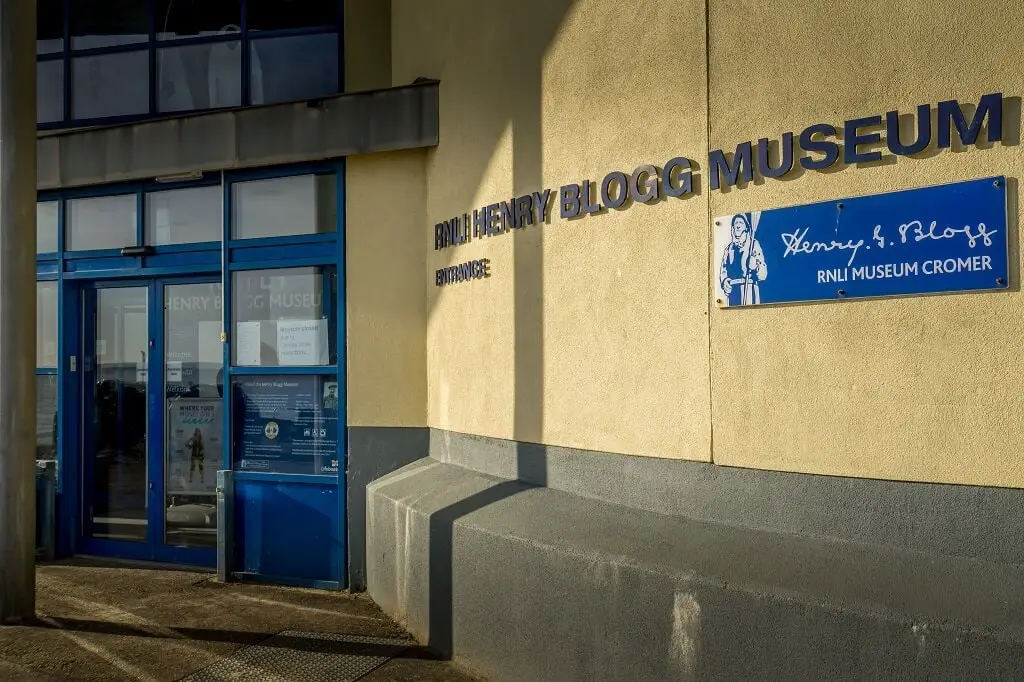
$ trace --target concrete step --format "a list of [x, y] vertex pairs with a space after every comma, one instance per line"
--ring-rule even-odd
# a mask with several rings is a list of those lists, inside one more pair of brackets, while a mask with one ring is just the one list
[[369, 488], [367, 518], [368, 587], [372, 598], [423, 642], [496, 680], [849, 680], [1024, 679], [1024, 567], [754, 530], [658, 514], [499, 479], [426, 458], [376, 482]]

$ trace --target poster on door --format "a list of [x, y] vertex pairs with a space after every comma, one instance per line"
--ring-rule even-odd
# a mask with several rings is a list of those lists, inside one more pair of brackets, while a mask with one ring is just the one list
[[319, 475], [336, 475], [338, 471], [339, 410], [341, 401], [336, 380], [315, 376], [267, 377], [241, 377], [233, 384], [233, 400], [234, 458], [236, 469], [269, 473]]
[[216, 494], [216, 473], [222, 460], [223, 448], [223, 434], [222, 403], [219, 398], [183, 398], [170, 402], [168, 419], [167, 494]]
[[277, 341], [278, 363], [283, 366], [312, 366], [328, 364], [327, 322], [326, 318], [316, 320], [278, 320], [277, 325]]

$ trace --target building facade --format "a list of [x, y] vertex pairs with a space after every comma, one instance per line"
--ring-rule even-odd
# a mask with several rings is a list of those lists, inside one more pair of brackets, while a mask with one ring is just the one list
[[[37, 3], [37, 123], [38, 127], [36, 435], [38, 460], [57, 459], [57, 551], [203, 566], [230, 565], [230, 576], [337, 589], [348, 585], [346, 478], [348, 333], [346, 293], [346, 157], [355, 152], [387, 152], [436, 145], [436, 82], [390, 87], [389, 8], [333, 0], [288, 5], [235, 2], [213, 9], [199, 3]], [[346, 74], [346, 49], [363, 50], [369, 63], [356, 74]], [[234, 472], [218, 485], [218, 471]]]
[[[244, 0], [223, 11], [166, 0], [141, 11], [110, 2], [110, 17], [75, 16], [76, 3], [38, 4], [38, 457], [59, 459], [59, 550], [193, 564], [229, 563], [234, 578], [363, 589], [422, 640], [497, 679], [915, 679], [919, 677], [1009, 679], [1023, 674], [1021, 398], [1016, 389], [1019, 269], [1020, 76], [1015, 31], [1024, 10], [1004, 1], [981, 13], [957, 3], [618, 3], [607, 0], [310, 2], [293, 12]], [[217, 516], [217, 470], [228, 471], [230, 519]]]

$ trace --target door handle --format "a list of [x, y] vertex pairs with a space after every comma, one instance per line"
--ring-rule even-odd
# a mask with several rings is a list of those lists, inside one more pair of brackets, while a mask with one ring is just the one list
[[154, 485], [153, 481], [149, 481], [149, 489], [152, 490], [154, 489]]

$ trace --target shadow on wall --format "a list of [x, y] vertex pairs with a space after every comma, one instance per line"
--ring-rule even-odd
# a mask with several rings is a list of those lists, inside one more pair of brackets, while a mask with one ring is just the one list
[[[428, 164], [428, 184], [434, 176], [452, 193], [445, 195], [446, 205], [458, 211], [472, 211], [482, 199], [476, 195], [498, 148], [511, 133], [513, 187], [511, 197], [543, 189], [543, 71], [545, 56], [576, 0], [525, 0], [500, 6], [463, 0], [435, 0], [430, 10], [443, 17], [459, 17], [438, 36], [407, 36], [415, 42], [443, 41], [447, 46], [458, 45], [458, 55], [439, 66], [441, 72], [421, 74], [441, 81], [441, 144]], [[543, 228], [535, 226], [501, 237], [513, 240], [514, 302], [514, 344], [509, 349], [514, 355], [513, 429], [519, 480], [499, 482], [488, 489], [434, 513], [429, 520], [429, 649], [446, 658], [453, 655], [453, 542], [455, 525], [460, 519], [533, 486], [547, 485], [548, 463], [542, 442], [544, 430], [544, 399]], [[1003, 136], [1012, 144], [1019, 142], [1019, 102], [1008, 99]], [[913, 139], [915, 118], [904, 116], [900, 120], [902, 138], [908, 142]], [[770, 152], [773, 165], [778, 165], [779, 150], [777, 141]], [[432, 317], [437, 299], [429, 296], [427, 314]], [[456, 264], [461, 256], [453, 250], [446, 265]], [[790, 181], [804, 171], [799, 169], [781, 179]], [[826, 172], [841, 172], [848, 167], [840, 163]], [[445, 214], [428, 216], [432, 221], [451, 217]], [[937, 150], [929, 148], [919, 153], [925, 158]], [[841, 130], [843, 120], [827, 121]], [[487, 197], [482, 200], [494, 202], [508, 197]], [[928, 110], [934, 128], [935, 107]], [[699, 195], [705, 187], [697, 184], [695, 190]], [[508, 345], [508, 338], [493, 341]], [[755, 184], [765, 181], [755, 174]]]
[[[463, 19], [464, 35], [449, 35], [460, 47], [460, 58], [442, 74], [428, 74], [442, 79], [442, 127], [445, 123], [445, 99], [458, 101], [460, 114], [449, 110], [448, 125], [473, 126], [472, 130], [442, 138], [446, 144], [458, 146], [458, 205], [472, 207], [477, 187], [470, 179], [484, 177], [493, 152], [509, 130], [512, 136], [513, 196], [525, 194], [543, 188], [542, 93], [543, 62], [549, 47], [576, 0], [531, 0], [505, 4], [497, 13], [489, 3], [451, 2], [448, 8]], [[455, 523], [463, 517], [530, 487], [521, 480], [537, 485], [547, 484], [547, 465], [543, 447], [529, 444], [541, 440], [543, 432], [544, 381], [541, 372], [543, 365], [543, 226], [538, 226], [505, 236], [514, 240], [514, 438], [518, 443], [519, 481], [505, 481], [435, 513], [430, 517], [429, 590], [429, 649], [449, 660], [453, 654], [453, 537]]]

